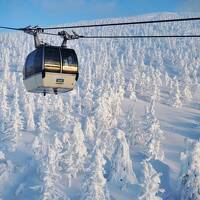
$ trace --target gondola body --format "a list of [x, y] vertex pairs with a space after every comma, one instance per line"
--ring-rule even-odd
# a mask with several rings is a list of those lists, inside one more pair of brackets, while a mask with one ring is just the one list
[[63, 47], [42, 45], [37, 48], [27, 56], [23, 72], [23, 79], [25, 87], [28, 92], [37, 93], [56, 93], [54, 94], [67, 92], [73, 90], [75, 84], [78, 79], [78, 61], [77, 56], [74, 50]]

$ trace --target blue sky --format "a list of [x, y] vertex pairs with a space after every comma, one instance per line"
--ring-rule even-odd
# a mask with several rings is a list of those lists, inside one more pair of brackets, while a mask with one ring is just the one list
[[131, 16], [155, 12], [174, 12], [182, 10], [186, 10], [199, 11], [200, 4], [200, 0], [0, 0], [0, 26], [6, 26], [23, 27], [29, 25], [36, 25], [45, 26], [50, 25], [61, 24], [71, 22], [75, 22], [83, 20], [89, 20], [94, 19], [115, 17], [126, 16]]

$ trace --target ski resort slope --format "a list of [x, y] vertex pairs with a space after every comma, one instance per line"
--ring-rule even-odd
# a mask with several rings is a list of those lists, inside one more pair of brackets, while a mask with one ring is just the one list
[[[199, 157], [198, 151], [200, 132], [200, 38], [127, 39], [81, 39], [68, 42], [68, 46], [77, 52], [80, 68], [80, 77], [73, 91], [65, 94], [53, 95], [31, 94], [26, 92], [23, 83], [22, 71], [26, 55], [34, 49], [33, 38], [22, 33], [10, 32], [0, 33], [0, 160], [0, 200], [7, 200], [122, 200], [177, 200], [200, 199], [198, 192], [200, 168], [197, 161]], [[146, 25], [112, 27], [102, 28], [88, 28], [76, 30], [79, 35], [133, 35], [200, 34], [200, 22], [180, 22]], [[104, 23], [111, 22], [168, 19], [195, 16], [189, 13], [156, 13], [148, 15], [117, 19], [105, 19], [96, 21], [82, 22], [76, 24]], [[54, 45], [60, 45], [63, 40], [49, 36], [41, 38]]]

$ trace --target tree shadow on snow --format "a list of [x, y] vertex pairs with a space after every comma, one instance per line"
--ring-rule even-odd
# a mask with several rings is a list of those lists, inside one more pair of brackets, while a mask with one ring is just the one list
[[155, 170], [160, 173], [162, 174], [160, 178], [161, 179], [161, 183], [160, 188], [164, 189], [166, 191], [162, 194], [159, 195], [164, 199], [173, 199], [173, 195], [174, 196], [171, 192], [172, 190], [173, 192], [173, 190], [170, 185], [170, 174], [169, 170], [170, 172], [169, 166], [158, 160], [152, 160], [151, 163]]
[[195, 123], [183, 122], [172, 122], [171, 121], [170, 126], [163, 126], [163, 130], [169, 132], [183, 136], [191, 139], [195, 139], [196, 140], [200, 138], [200, 131], [196, 124]]

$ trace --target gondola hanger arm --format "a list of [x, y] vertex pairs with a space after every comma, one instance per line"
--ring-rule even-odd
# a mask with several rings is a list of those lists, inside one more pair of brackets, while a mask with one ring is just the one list
[[67, 41], [70, 40], [78, 39], [82, 36], [79, 36], [76, 32], [72, 31], [73, 34], [69, 34], [69, 33], [63, 30], [63, 31], [58, 32], [58, 35], [62, 37], [63, 39], [63, 41], [61, 47], [67, 47]]
[[33, 35], [34, 37], [35, 48], [36, 48], [40, 47], [43, 43], [44, 42], [40, 41], [38, 34], [40, 34], [44, 32], [44, 29], [43, 29], [38, 26], [30, 27], [32, 26], [28, 26], [24, 28], [23, 31], [28, 34]]
[[44, 29], [38, 26], [33, 26], [35, 27], [29, 26], [26, 27], [22, 29], [20, 30], [22, 30], [26, 33], [32, 35], [39, 34], [44, 32]]

